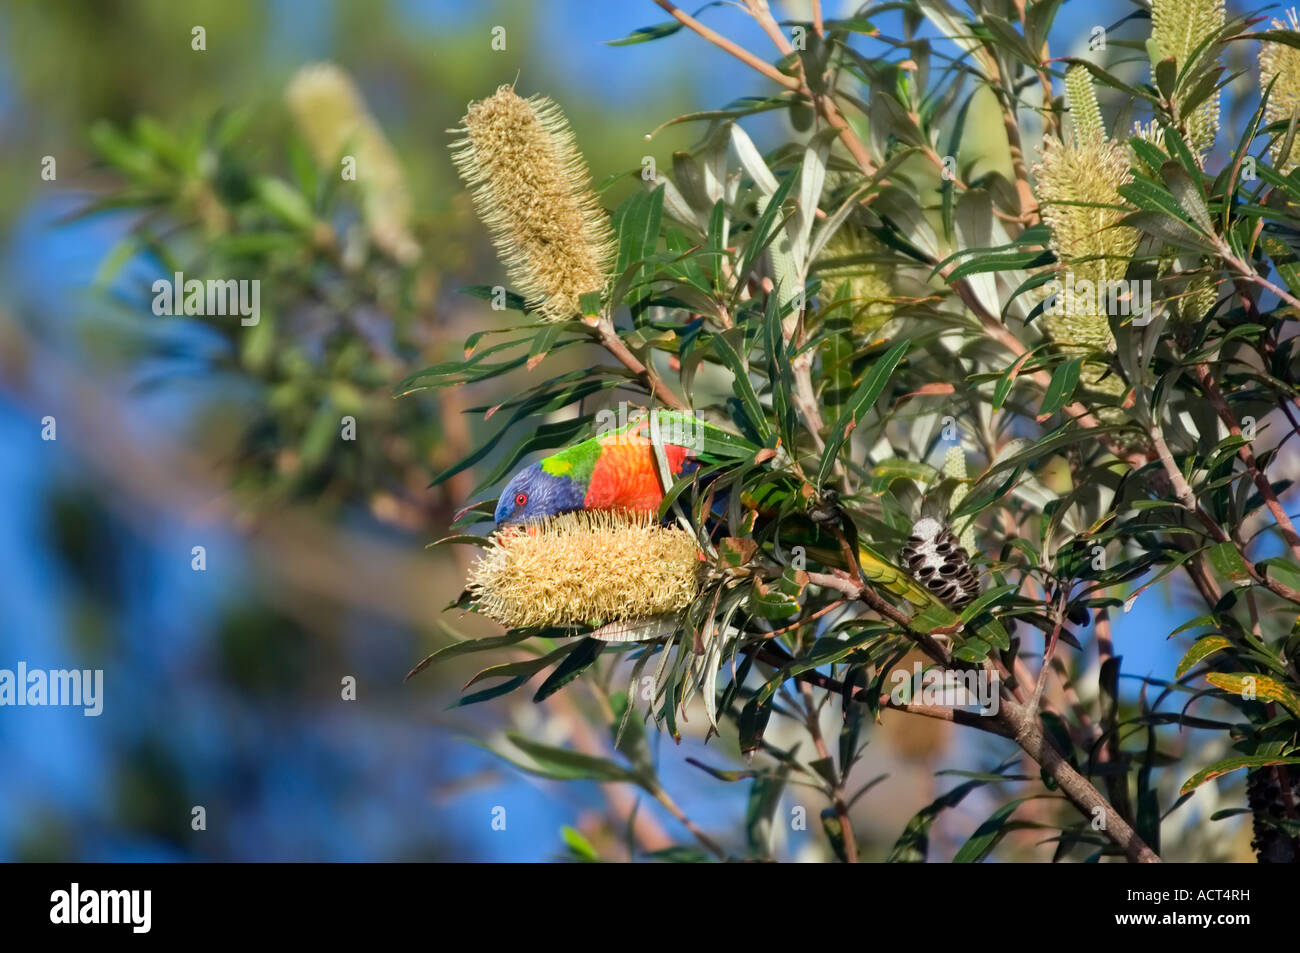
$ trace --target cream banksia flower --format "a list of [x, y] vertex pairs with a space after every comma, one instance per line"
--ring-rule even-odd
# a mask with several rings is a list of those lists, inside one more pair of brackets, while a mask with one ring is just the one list
[[[1117, 225], [1128, 204], [1117, 189], [1132, 179], [1126, 148], [1105, 136], [1093, 89], [1084, 68], [1075, 66], [1067, 72], [1067, 97], [1074, 123], [1073, 143], [1067, 145], [1054, 137], [1047, 137], [1042, 160], [1036, 167], [1037, 195], [1051, 233], [1050, 246], [1060, 261], [1072, 272], [1075, 282], [1090, 281], [1096, 289], [1123, 279], [1140, 237], [1135, 229]], [[1047, 309], [1042, 318], [1049, 334], [1060, 345], [1113, 351], [1114, 341], [1105, 309], [1097, 305], [1098, 295], [1083, 299], [1066, 288], [1060, 294], [1056, 307]], [[1093, 203], [1101, 207], [1065, 203]]]
[[463, 122], [464, 138], [452, 144], [452, 158], [463, 180], [471, 189], [475, 209], [489, 230], [512, 283], [527, 300], [540, 302], [541, 315], [548, 321], [562, 321], [579, 313], [581, 295], [604, 290], [616, 246], [610, 223], [590, 186], [588, 171], [560, 107], [546, 97], [520, 98], [510, 86], [502, 86], [490, 97], [471, 104]]
[[[1265, 110], [1267, 123], [1288, 123], [1300, 110], [1300, 49], [1280, 43], [1266, 41], [1261, 43], [1259, 58], [1261, 93], [1276, 79]], [[1277, 168], [1285, 176], [1300, 165], [1300, 146], [1293, 144], [1289, 154]], [[1289, 23], [1274, 19], [1271, 24], [1273, 29], [1300, 31], [1300, 21], [1293, 7], [1287, 14]], [[1282, 140], [1273, 145], [1273, 161], [1277, 164]]]
[[471, 567], [468, 586], [477, 610], [508, 627], [588, 625], [635, 621], [676, 612], [689, 605], [699, 592], [703, 564], [695, 538], [681, 527], [661, 525], [650, 516], [619, 514], [595, 511], [563, 514], [538, 523], [508, 528], [496, 534], [485, 552]]
[[[1225, 9], [1223, 0], [1152, 0], [1151, 8], [1152, 30], [1148, 48], [1152, 64], [1152, 75], [1154, 79], [1156, 64], [1164, 59], [1173, 58], [1179, 71], [1183, 70], [1195, 49], [1208, 38], [1218, 36], [1225, 24]], [[1184, 117], [1182, 126], [1189, 148], [1199, 157], [1203, 157], [1213, 146], [1219, 129], [1220, 95], [1216, 90], [1209, 98], [1194, 109], [1190, 116]]]
[[285, 99], [297, 127], [321, 167], [333, 169], [345, 152], [355, 157], [357, 179], [363, 194], [363, 213], [366, 225], [375, 244], [400, 262], [409, 263], [419, 256], [419, 248], [410, 231], [411, 207], [404, 174], [391, 146], [369, 111], [357, 87], [344, 71], [329, 62], [302, 67], [293, 77], [285, 92]]

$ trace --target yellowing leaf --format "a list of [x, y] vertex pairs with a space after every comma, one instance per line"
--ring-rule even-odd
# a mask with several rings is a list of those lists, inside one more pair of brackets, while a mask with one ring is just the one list
[[1252, 673], [1215, 673], [1207, 674], [1206, 679], [1212, 684], [1227, 691], [1243, 696], [1252, 695], [1255, 699], [1280, 703], [1293, 714], [1300, 718], [1300, 697], [1288, 687], [1274, 678], [1265, 675]]
[[1231, 647], [1231, 642], [1223, 636], [1213, 635], [1199, 639], [1187, 652], [1177, 666], [1175, 677], [1180, 678], [1196, 664], [1214, 653]]

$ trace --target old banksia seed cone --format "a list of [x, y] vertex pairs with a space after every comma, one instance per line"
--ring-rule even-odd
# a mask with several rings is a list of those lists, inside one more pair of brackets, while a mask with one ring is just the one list
[[648, 516], [598, 512], [574, 512], [538, 523], [509, 527], [494, 535], [491, 544], [470, 570], [469, 587], [477, 610], [508, 627], [588, 625], [633, 621], [680, 611], [698, 595], [703, 564], [694, 536], [679, 527], [661, 525]]
[[951, 608], [958, 610], [972, 602], [980, 593], [980, 583], [969, 556], [949, 527], [933, 517], [924, 517], [915, 522], [908, 539], [899, 553], [910, 573], [934, 595]]
[[452, 144], [452, 157], [462, 178], [471, 189], [475, 209], [488, 228], [511, 281], [526, 300], [538, 302], [545, 320], [562, 321], [579, 313], [581, 295], [604, 290], [616, 246], [608, 218], [590, 187], [588, 172], [560, 107], [545, 97], [520, 98], [510, 86], [501, 86], [493, 96], [471, 104], [463, 122], [464, 138]]

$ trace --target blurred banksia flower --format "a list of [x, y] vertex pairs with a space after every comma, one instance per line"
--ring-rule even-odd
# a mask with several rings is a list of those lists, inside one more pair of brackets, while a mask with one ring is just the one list
[[[1090, 81], [1084, 69], [1076, 66], [1067, 71], [1067, 100], [1074, 118], [1074, 141], [1068, 145], [1053, 137], [1046, 138], [1043, 158], [1036, 167], [1037, 195], [1051, 233], [1050, 247], [1078, 283], [1089, 280], [1096, 287], [1123, 279], [1139, 238], [1137, 230], [1115, 224], [1126, 214], [1127, 203], [1117, 189], [1132, 179], [1126, 148], [1106, 137]], [[1080, 297], [1069, 284], [1060, 293], [1056, 306], [1046, 310], [1042, 319], [1051, 337], [1060, 345], [1111, 351], [1115, 345], [1104, 306], [1099, 306], [1097, 296]]]
[[894, 314], [893, 291], [888, 279], [889, 269], [882, 264], [851, 260], [881, 252], [880, 246], [868, 232], [846, 221], [827, 242], [820, 256], [828, 265], [818, 265], [817, 272], [834, 291], [832, 300], [849, 302], [853, 330], [860, 334], [871, 334], [880, 330]]
[[409, 263], [419, 256], [419, 248], [410, 232], [411, 207], [404, 175], [393, 149], [369, 111], [357, 87], [344, 71], [329, 62], [304, 66], [295, 74], [285, 92], [285, 99], [297, 127], [321, 168], [334, 168], [344, 154], [351, 154], [356, 159], [356, 176], [363, 193], [362, 210], [367, 228], [375, 244], [399, 262]]
[[542, 317], [550, 321], [562, 321], [579, 313], [581, 295], [604, 290], [616, 245], [609, 221], [590, 186], [588, 172], [567, 122], [557, 104], [545, 97], [520, 98], [510, 86], [502, 85], [492, 97], [472, 103], [463, 121], [464, 138], [452, 144], [452, 158], [463, 180], [471, 189], [475, 209], [488, 228], [512, 282], [527, 301], [538, 301]]
[[[1218, 284], [1215, 274], [1189, 274], [1184, 285], [1178, 292], [1177, 296], [1169, 301], [1173, 317], [1181, 321], [1198, 321], [1214, 306], [1218, 299]], [[1162, 277], [1166, 269], [1167, 264], [1162, 261], [1161, 268]]]
[[[1225, 9], [1223, 0], [1152, 0], [1151, 8], [1152, 30], [1148, 48], [1154, 78], [1157, 64], [1164, 59], [1173, 58], [1180, 74], [1188, 64], [1188, 59], [1207, 38], [1217, 37], [1225, 25]], [[1189, 116], [1183, 117], [1181, 125], [1189, 147], [1200, 158], [1213, 147], [1219, 127], [1220, 95], [1216, 89], [1207, 100], [1194, 108]], [[1195, 88], [1195, 83], [1184, 82], [1183, 91]]]
[[[1266, 41], [1261, 43], [1259, 58], [1261, 93], [1276, 79], [1265, 110], [1267, 123], [1288, 123], [1300, 110], [1300, 49], [1280, 43]], [[1293, 144], [1289, 154], [1278, 166], [1278, 170], [1285, 176], [1300, 165], [1300, 147]], [[1288, 12], [1288, 24], [1274, 18], [1271, 25], [1274, 29], [1300, 31], [1300, 21], [1293, 7]], [[1286, 134], [1282, 134], [1273, 147], [1273, 162], [1278, 163], [1279, 151]]]
[[559, 515], [543, 522], [508, 528], [495, 534], [488, 549], [471, 568], [468, 586], [478, 610], [507, 627], [586, 625], [629, 622], [676, 612], [688, 606], [698, 593], [703, 565], [695, 538], [681, 527], [661, 525], [650, 517], [598, 511], [583, 511]]

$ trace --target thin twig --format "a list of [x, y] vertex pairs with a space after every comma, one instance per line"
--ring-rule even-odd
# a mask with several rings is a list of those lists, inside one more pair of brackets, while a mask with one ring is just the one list
[[689, 412], [690, 408], [671, 392], [652, 370], [642, 363], [628, 348], [616, 332], [610, 319], [606, 316], [602, 316], [595, 325], [601, 342], [610, 353], [650, 388], [652, 394], [667, 406], [677, 410]]
[[[1247, 441], [1238, 450], [1238, 454], [1246, 466], [1261, 496], [1277, 524], [1293, 555], [1300, 561], [1300, 535], [1275, 494], [1267, 477], [1259, 466], [1250, 445]], [[1194, 373], [1218, 415], [1234, 436], [1243, 436], [1240, 425], [1205, 364], [1196, 364]]]
[[698, 842], [720, 860], [726, 860], [727, 856], [726, 851], [699, 828], [681, 809], [666, 791], [660, 786], [656, 784], [651, 792], [657, 801], [680, 823], [693, 835]]
[[[839, 824], [844, 848], [844, 858], [847, 863], [858, 863], [858, 851], [855, 834], [851, 821], [847, 804], [843, 798], [844, 774], [841, 765], [841, 770], [836, 771], [834, 784], [831, 794], [831, 803]], [[821, 730], [818, 708], [812, 693], [812, 688], [805, 682], [801, 682], [799, 686], [805, 709], [805, 725], [820, 759], [833, 765], [833, 761]]]
[[1283, 598], [1300, 606], [1300, 592], [1263, 573], [1246, 554], [1241, 546], [1235, 541], [1199, 506], [1194, 493], [1173, 457], [1160, 424], [1157, 420], [1152, 422], [1149, 434], [1152, 443], [1169, 479], [1175, 497], [1184, 509], [1196, 517], [1206, 528], [1213, 539], [1219, 543], [1227, 542], [1234, 546], [1245, 569], [1253, 580]]
[[1064, 623], [1064, 609], [1066, 598], [1066, 591], [1062, 589], [1055, 600], [1052, 609], [1054, 622], [1052, 631], [1045, 644], [1042, 664], [1033, 697], [1029, 707], [1029, 711], [1032, 717], [1037, 717], [1044, 688], [1051, 661]]

